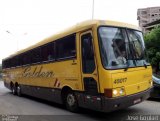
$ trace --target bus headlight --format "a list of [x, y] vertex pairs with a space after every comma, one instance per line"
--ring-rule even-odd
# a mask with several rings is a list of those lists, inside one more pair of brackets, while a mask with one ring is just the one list
[[121, 88], [117, 88], [113, 89], [112, 94], [113, 92], [113, 96], [112, 97], [124, 96], [125, 95], [125, 91], [123, 87], [119, 87]]
[[119, 92], [121, 96], [122, 95], [124, 94], [124, 89], [122, 87]]
[[118, 93], [119, 92], [115, 89], [113, 89], [113, 95], [117, 95]]
[[124, 87], [119, 87], [121, 88], [108, 89], [104, 89], [104, 95], [109, 98], [115, 97], [124, 96], [125, 95], [125, 91]]

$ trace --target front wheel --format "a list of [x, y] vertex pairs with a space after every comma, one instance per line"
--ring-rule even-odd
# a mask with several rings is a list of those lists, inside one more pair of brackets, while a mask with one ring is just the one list
[[72, 91], [69, 91], [66, 96], [65, 99], [65, 104], [67, 109], [72, 112], [77, 112], [78, 110], [78, 102], [75, 95]]

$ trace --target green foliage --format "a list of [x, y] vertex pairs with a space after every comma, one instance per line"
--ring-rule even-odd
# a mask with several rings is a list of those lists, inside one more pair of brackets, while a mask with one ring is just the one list
[[149, 60], [154, 68], [158, 68], [159, 71], [160, 54], [160, 26], [157, 27], [153, 29], [152, 30], [152, 31], [146, 34], [145, 34], [144, 38], [146, 47], [147, 49], [147, 53]]

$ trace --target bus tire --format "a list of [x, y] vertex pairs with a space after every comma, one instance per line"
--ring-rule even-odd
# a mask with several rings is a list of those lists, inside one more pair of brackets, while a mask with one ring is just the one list
[[21, 92], [21, 88], [19, 84], [17, 87], [17, 94], [20, 98], [22, 94]]
[[16, 95], [16, 88], [14, 84], [12, 84], [11, 90], [13, 95]]
[[69, 90], [66, 94], [65, 99], [65, 105], [68, 110], [72, 112], [78, 112], [78, 108], [79, 110], [78, 106], [78, 102], [75, 95], [72, 91]]

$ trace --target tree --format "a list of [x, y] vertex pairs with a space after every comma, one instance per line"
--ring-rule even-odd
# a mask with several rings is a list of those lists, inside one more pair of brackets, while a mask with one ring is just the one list
[[151, 30], [152, 31], [146, 34], [145, 35], [144, 37], [145, 43], [147, 50], [147, 54], [150, 62], [152, 66], [155, 73], [158, 73], [160, 69], [159, 67], [160, 63], [160, 26], [157, 27]]

